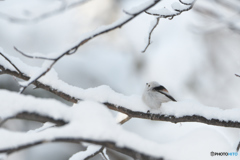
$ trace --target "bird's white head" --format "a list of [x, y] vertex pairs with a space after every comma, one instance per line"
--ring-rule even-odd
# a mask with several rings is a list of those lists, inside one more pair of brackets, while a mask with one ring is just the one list
[[148, 91], [156, 89], [160, 90], [164, 92], [168, 93], [167, 89], [165, 87], [161, 85], [157, 82], [155, 81], [151, 81], [153, 82], [146, 83], [146, 85], [145, 90], [149, 90]]

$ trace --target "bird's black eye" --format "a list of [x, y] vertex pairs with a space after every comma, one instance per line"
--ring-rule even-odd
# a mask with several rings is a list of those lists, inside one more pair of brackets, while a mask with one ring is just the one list
[[150, 85], [147, 86], [150, 87]]
[[145, 84], [148, 85], [148, 83]]

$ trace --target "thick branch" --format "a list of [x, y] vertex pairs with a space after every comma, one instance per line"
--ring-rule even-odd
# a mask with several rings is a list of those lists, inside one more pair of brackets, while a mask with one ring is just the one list
[[[107, 102], [102, 104], [106, 105], [109, 109], [114, 110], [123, 113], [133, 118], [139, 118], [152, 120], [161, 121], [166, 121], [174, 123], [185, 122], [197, 122], [204, 123], [210, 125], [220, 126], [227, 127], [240, 128], [240, 122], [227, 121], [223, 121], [216, 119], [208, 119], [202, 116], [197, 115], [178, 117], [178, 118], [172, 115], [168, 115], [154, 114], [141, 112], [133, 111], [128, 109], [123, 106], [118, 106]], [[70, 102], [76, 103], [79, 99], [80, 98], [75, 97], [63, 92], [59, 91], [59, 90], [48, 85], [46, 85], [38, 81], [35, 81], [34, 84], [35, 85], [39, 88], [41, 88], [53, 93], [66, 100]], [[2, 73], [9, 74], [22, 79], [26, 80], [30, 77], [28, 77], [24, 75], [20, 75], [18, 72], [9, 70], [7, 69], [5, 70], [3, 66], [0, 65], [0, 69], [2, 69]]]
[[163, 160], [163, 158], [161, 157], [153, 157], [134, 150], [126, 147], [121, 147], [117, 146], [114, 142], [105, 141], [101, 141], [79, 138], [58, 138], [50, 141], [46, 140], [37, 141], [32, 143], [26, 144], [21, 145], [14, 148], [12, 148], [4, 149], [0, 150], [0, 153], [7, 153], [9, 154], [20, 150], [34, 146], [45, 143], [52, 142], [65, 142], [76, 143], [85, 142], [94, 144], [101, 145], [119, 152], [127, 155], [135, 159], [144, 160]]
[[204, 123], [210, 125], [226, 127], [240, 128], [240, 122], [228, 121], [224, 121], [217, 119], [208, 119], [202, 116], [196, 115], [188, 116], [176, 117], [172, 115], [155, 114], [133, 111], [129, 109], [106, 102], [107, 103], [103, 103], [110, 109], [113, 110], [126, 114], [131, 117], [133, 118], [137, 118], [153, 120], [158, 121], [165, 121], [174, 123], [187, 122], [197, 122]]
[[[48, 85], [42, 83], [38, 81], [34, 81], [33, 83], [37, 88], [41, 88], [54, 94], [57, 95], [62, 98], [68, 101], [73, 103], [77, 103], [78, 99], [71, 96], [63, 92], [59, 91], [56, 89], [55, 89]], [[0, 63], [0, 69], [2, 70], [1, 74], [8, 74], [24, 80], [29, 80], [30, 78], [30, 77], [24, 74], [19, 74], [18, 72], [7, 69], [5, 69]]]

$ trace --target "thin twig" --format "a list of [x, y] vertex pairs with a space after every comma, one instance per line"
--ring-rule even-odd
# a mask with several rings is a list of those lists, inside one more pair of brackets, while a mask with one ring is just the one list
[[[104, 151], [100, 152], [101, 155], [104, 160], [108, 160], [108, 159], [104, 153], [102, 152]], [[105, 149], [106, 149], [106, 148], [105, 147]]]
[[32, 80], [25, 86], [21, 87], [20, 92], [18, 93], [22, 94], [27, 87], [36, 81], [43, 76], [48, 72], [50, 71], [50, 70], [56, 62], [64, 56], [65, 55], [60, 55], [60, 56], [55, 59], [57, 60], [54, 60], [50, 66], [43, 72], [36, 77], [36, 78]]
[[[121, 27], [126, 24], [130, 21], [135, 18], [142, 13], [150, 8], [154, 6], [159, 2], [162, 0], [155, 0], [153, 3], [141, 10], [136, 13], [135, 13], [131, 16], [125, 20], [113, 26], [111, 25], [104, 30], [93, 34], [79, 42], [79, 43], [66, 51], [58, 56], [48, 68], [43, 72], [37, 76], [26, 85], [21, 88], [19, 93], [23, 93], [24, 90], [30, 85], [46, 74], [46, 73], [50, 71], [50, 70], [57, 61], [66, 55], [70, 55], [76, 52], [78, 48], [94, 38], [98, 36]], [[43, 59], [43, 57], [40, 58]], [[35, 58], [37, 58], [36, 56]]]
[[152, 33], [159, 23], [160, 17], [157, 17], [156, 19], [156, 23], [155, 24], [152, 28], [148, 36], [148, 42], [145, 48], [142, 52], [142, 53], [146, 53], [145, 52], [151, 43], [152, 43], [151, 40]]
[[146, 52], [146, 51], [152, 42], [151, 43], [151, 39], [152, 33], [157, 26], [159, 22], [160, 18], [169, 18], [169, 20], [171, 20], [176, 16], [180, 15], [182, 12], [189, 11], [191, 9], [192, 9], [193, 6], [195, 2], [194, 0], [192, 3], [186, 3], [181, 0], [178, 1], [184, 5], [190, 6], [187, 8], [182, 10], [174, 9], [174, 10], [178, 12], [176, 13], [175, 13], [167, 15], [162, 15], [149, 12], [150, 11], [145, 11], [145, 13], [153, 16], [157, 16], [155, 25], [153, 27], [150, 32], [148, 36], [148, 42], [146, 46], [142, 52], [142, 53]]
[[95, 152], [84, 159], [85, 160], [87, 160], [91, 158], [96, 156], [97, 155], [101, 152], [103, 151], [104, 147], [102, 147], [96, 152]]
[[14, 46], [14, 49], [18, 52], [24, 56], [28, 58], [36, 59], [49, 60], [56, 60], [56, 58], [52, 58], [37, 56], [32, 56], [25, 53], [20, 50]]
[[21, 76], [22, 74], [22, 73], [18, 68], [17, 66], [16, 68], [16, 65], [12, 63], [12, 61], [5, 56], [5, 55], [0, 52], [0, 55], [6, 59], [19, 73]]

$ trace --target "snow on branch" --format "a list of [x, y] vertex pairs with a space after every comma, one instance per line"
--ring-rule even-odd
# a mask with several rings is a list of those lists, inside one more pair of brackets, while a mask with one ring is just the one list
[[54, 9], [51, 11], [44, 13], [33, 18], [20, 18], [11, 16], [0, 12], [0, 18], [5, 19], [13, 23], [31, 23], [40, 21], [57, 15], [67, 10], [69, 10], [73, 8], [75, 8], [91, 0], [79, 0], [74, 2], [68, 3], [66, 1], [62, 1], [62, 3], [59, 8], [55, 9]]
[[171, 4], [172, 9], [176, 12], [172, 12], [166, 8], [165, 7], [160, 9], [161, 10], [154, 10], [146, 11], [144, 12], [150, 15], [157, 16], [156, 20], [151, 24], [149, 33], [148, 37], [148, 41], [147, 44], [142, 52], [143, 54], [147, 50], [151, 43], [151, 39], [152, 33], [159, 23], [160, 18], [169, 18], [171, 20], [176, 16], [180, 15], [183, 12], [191, 10], [195, 2], [195, 0], [191, 0], [187, 2], [183, 2], [182, 0], [179, 0], [179, 2], [175, 2]]
[[30, 76], [32, 77], [27, 81], [26, 82], [21, 84], [22, 88], [20, 89], [20, 93], [22, 93], [28, 86], [32, 84], [47, 73], [49, 72], [56, 62], [66, 55], [70, 55], [74, 53], [78, 50], [78, 48], [94, 38], [98, 36], [106, 33], [121, 27], [129, 22], [133, 19], [135, 18], [142, 13], [156, 5], [157, 3], [161, 1], [162, 0], [152, 0], [145, 3], [143, 4], [145, 5], [139, 5], [142, 6], [137, 8], [139, 9], [135, 9], [133, 14], [129, 15], [126, 15], [114, 23], [110, 25], [102, 27], [99, 28], [91, 33], [87, 33], [89, 34], [83, 36], [78, 42], [70, 47], [64, 52], [59, 54], [55, 54], [55, 58], [51, 57], [52, 58], [39, 56], [34, 56], [32, 57], [25, 53], [21, 51], [15, 47], [15, 50], [19, 52], [27, 57], [32, 58], [36, 58], [48, 60], [52, 60], [45, 63], [42, 69], [37, 72], [35, 72], [34, 76]]
[[[160, 110], [155, 113], [146, 113], [150, 109], [141, 101], [141, 96], [135, 95], [131, 96], [127, 96], [117, 93], [107, 86], [102, 86], [95, 88], [86, 89], [86, 90], [70, 85], [58, 79], [57, 74], [52, 70], [48, 74], [37, 81], [33, 83], [37, 88], [41, 88], [51, 92], [59, 96], [68, 101], [75, 103], [79, 100], [90, 100], [98, 102], [106, 105], [109, 109], [126, 114], [130, 117], [161, 121], [166, 121], [175, 123], [182, 122], [199, 122], [211, 125], [222, 126], [227, 127], [240, 128], [240, 119], [238, 115], [240, 114], [240, 109], [231, 109], [223, 110], [218, 108], [210, 107], [202, 105], [197, 102], [180, 101], [176, 103], [177, 102], [171, 102], [163, 104]], [[2, 74], [8, 74], [26, 80], [30, 78], [27, 73], [29, 68], [31, 71], [31, 66], [28, 66], [22, 62], [18, 61], [19, 66], [21, 66], [23, 70], [21, 69], [22, 75], [15, 71], [13, 67], [6, 64], [3, 66], [0, 57], [0, 69], [2, 70]], [[21, 117], [27, 116], [26, 113], [21, 113]], [[11, 58], [13, 62], [15, 62], [14, 58]], [[57, 123], [52, 120], [53, 123]]]
[[[9, 154], [13, 152], [37, 145], [49, 142], [63, 142], [76, 143], [85, 142], [104, 146], [135, 158], [146, 160], [151, 159], [162, 160], [161, 150], [164, 149], [164, 146], [142, 138], [135, 134], [125, 130], [119, 125], [115, 123], [115, 119], [105, 105], [90, 101], [84, 101], [74, 105], [73, 107], [69, 107], [55, 100], [41, 99], [30, 96], [26, 96], [11, 92], [1, 90], [0, 95], [2, 99], [0, 108], [1, 110], [0, 116], [3, 120], [19, 113], [38, 113], [57, 119], [61, 119], [68, 123], [61, 127], [48, 128], [48, 129], [38, 132], [28, 132], [26, 133], [9, 131], [5, 129], [0, 129], [0, 153], [5, 153]], [[6, 138], [12, 141], [5, 141]], [[12, 97], [10, 99], [6, 97]]]
[[81, 151], [77, 153], [76, 153], [69, 158], [69, 160], [86, 160], [95, 156], [100, 152], [102, 152], [104, 147], [96, 145], [92, 145], [88, 146], [86, 151], [82, 152], [84, 151]]

